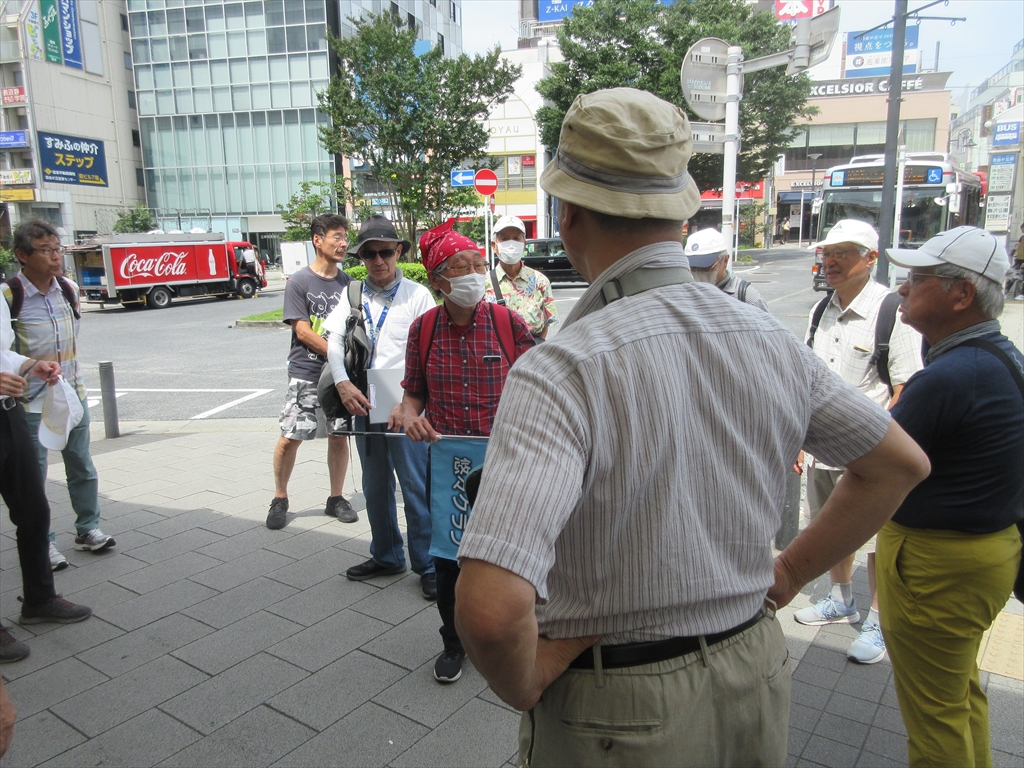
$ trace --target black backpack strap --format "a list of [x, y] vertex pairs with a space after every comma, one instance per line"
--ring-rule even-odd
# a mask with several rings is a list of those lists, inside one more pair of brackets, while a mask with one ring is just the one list
[[880, 306], [876, 321], [875, 331], [874, 350], [869, 362], [877, 367], [879, 377], [888, 388], [892, 397], [893, 391], [890, 372], [888, 367], [891, 336], [895, 326], [897, 309], [902, 299], [897, 293], [888, 293], [884, 298]]
[[497, 276], [497, 269], [495, 268], [489, 272], [491, 282], [495, 296], [495, 303], [505, 307], [507, 303], [501, 291], [499, 284], [499, 280]]
[[746, 303], [747, 292], [750, 285], [749, 281], [739, 278], [737, 282], [737, 297], [741, 302]]
[[58, 284], [62, 291], [67, 302], [71, 308], [75, 318], [80, 320], [81, 316], [79, 305], [78, 297], [74, 288], [70, 281], [61, 276], [57, 277]]
[[7, 291], [4, 291], [5, 300], [8, 300], [11, 321], [15, 320], [19, 315], [23, 304], [24, 296], [24, 288], [18, 275], [14, 275], [6, 281]]
[[807, 345], [813, 349], [814, 340], [816, 332], [825, 311], [833, 295], [833, 291], [826, 291], [825, 297], [816, 305], [814, 309], [808, 334]]
[[988, 352], [998, 359], [1007, 369], [1024, 398], [1024, 374], [1009, 355], [997, 345], [988, 340], [979, 338], [973, 338], [960, 343], [955, 346], [967, 346], [979, 348]]

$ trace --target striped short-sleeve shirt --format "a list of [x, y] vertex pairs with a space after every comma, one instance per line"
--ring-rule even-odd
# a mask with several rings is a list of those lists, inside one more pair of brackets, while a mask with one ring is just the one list
[[459, 557], [485, 560], [519, 575], [536, 587], [540, 632], [552, 638], [602, 634], [608, 644], [720, 632], [742, 623], [758, 610], [773, 579], [771, 542], [783, 509], [786, 475], [801, 447], [841, 466], [865, 454], [882, 439], [890, 421], [887, 413], [833, 373], [783, 325], [762, 310], [736, 301], [710, 284], [691, 282], [654, 289], [600, 307], [603, 283], [640, 267], [686, 266], [681, 244], [660, 243], [632, 252], [603, 273], [584, 294], [555, 338], [527, 353], [510, 371], [489, 444], [481, 489], [459, 552]]

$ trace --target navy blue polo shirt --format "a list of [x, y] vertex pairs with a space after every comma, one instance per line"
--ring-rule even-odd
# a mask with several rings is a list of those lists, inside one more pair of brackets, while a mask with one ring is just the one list
[[[931, 460], [931, 475], [908, 494], [892, 521], [911, 528], [951, 530], [982, 535], [1003, 530], [1024, 518], [1024, 398], [1004, 364], [988, 351], [975, 347], [958, 346], [940, 355], [908, 380], [896, 405], [891, 410], [892, 417], [919, 444]], [[980, 337], [994, 343], [1014, 359], [1018, 367], [1024, 369], [1024, 357], [1003, 334], [993, 333]]]

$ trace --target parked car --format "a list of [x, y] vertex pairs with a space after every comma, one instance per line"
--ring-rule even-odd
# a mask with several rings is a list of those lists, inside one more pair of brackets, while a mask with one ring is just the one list
[[544, 274], [552, 283], [573, 282], [586, 282], [585, 278], [572, 266], [565, 253], [560, 238], [542, 238], [540, 239], [530, 239], [526, 241], [523, 259], [523, 264]]

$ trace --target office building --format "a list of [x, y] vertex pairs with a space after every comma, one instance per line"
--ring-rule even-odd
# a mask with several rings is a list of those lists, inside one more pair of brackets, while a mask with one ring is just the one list
[[0, 5], [0, 85], [2, 89], [2, 123], [0, 130], [0, 199], [2, 203], [4, 235], [20, 221], [38, 215], [63, 230], [65, 243], [102, 230], [110, 231], [118, 210], [144, 201], [142, 161], [124, 0], [8, 0]]
[[354, 32], [349, 17], [388, 12], [417, 29], [424, 44], [442, 46], [447, 56], [461, 53], [461, 2], [445, 0], [127, 0], [148, 203], [161, 212], [165, 228], [211, 227], [232, 236], [245, 236], [267, 256], [276, 253], [278, 235], [285, 230], [277, 206], [286, 204], [302, 182], [329, 181], [344, 170], [340, 159], [328, 154], [318, 143], [318, 129], [329, 124], [329, 117], [318, 108], [317, 94], [328, 86], [333, 56], [328, 47], [328, 33], [341, 38]]

